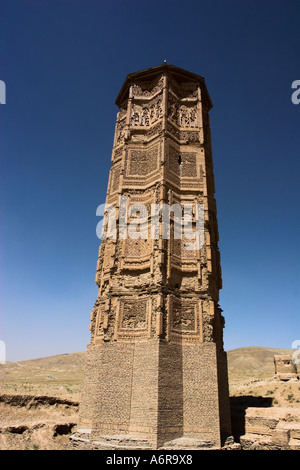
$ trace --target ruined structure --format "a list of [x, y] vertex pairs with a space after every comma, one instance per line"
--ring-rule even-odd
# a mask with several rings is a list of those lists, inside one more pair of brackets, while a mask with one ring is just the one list
[[290, 408], [280, 407], [269, 407], [263, 408], [249, 407], [245, 410], [244, 427], [245, 434], [240, 437], [240, 441], [242, 450], [300, 450], [300, 411], [299, 407]]
[[294, 364], [292, 359], [292, 355], [284, 354], [286, 355], [275, 355], [274, 357], [275, 373], [275, 378], [279, 380], [292, 380], [290, 379], [297, 380], [298, 376], [296, 364]]
[[[85, 377], [77, 439], [86, 440], [98, 448], [169, 448], [174, 446], [187, 448], [220, 447], [223, 441], [231, 432], [226, 353], [224, 352], [222, 335], [224, 320], [218, 304], [221, 276], [211, 142], [209, 120], [209, 111], [212, 105], [203, 77], [167, 64], [128, 75], [116, 101], [119, 110], [116, 124], [106, 203], [116, 209], [115, 236], [103, 238], [100, 246], [96, 277], [99, 293], [90, 318], [91, 342], [88, 346]], [[192, 225], [195, 229], [197, 205], [204, 208], [204, 222], [203, 243], [192, 250], [188, 248], [189, 239], [184, 235], [180, 238], [175, 236], [177, 219], [171, 209], [169, 237], [164, 237], [160, 214], [158, 236], [154, 236], [150, 223], [152, 205], [191, 206]], [[122, 217], [132, 228], [138, 219], [140, 225], [140, 236], [126, 238]], [[141, 224], [140, 213], [130, 208], [138, 203], [147, 208]]]

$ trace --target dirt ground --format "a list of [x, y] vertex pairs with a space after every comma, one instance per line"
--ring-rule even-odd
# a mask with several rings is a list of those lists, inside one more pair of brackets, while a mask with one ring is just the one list
[[68, 443], [70, 434], [77, 424], [78, 416], [78, 402], [74, 402], [57, 398], [57, 397], [21, 395], [0, 395], [0, 402], [1, 425], [0, 432], [0, 450], [61, 450], [65, 448]]

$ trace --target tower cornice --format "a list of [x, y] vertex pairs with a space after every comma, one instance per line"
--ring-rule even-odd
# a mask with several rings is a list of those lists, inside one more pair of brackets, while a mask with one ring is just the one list
[[191, 81], [199, 84], [202, 93], [203, 99], [206, 103], [209, 111], [213, 106], [213, 105], [207, 89], [204, 77], [201, 76], [170, 64], [164, 63], [164, 64], [156, 66], [133, 73], [128, 74], [120, 91], [116, 99], [115, 104], [120, 108], [121, 104], [128, 98], [129, 94], [129, 89], [132, 84], [136, 81], [151, 81], [160, 76], [164, 74], [172, 77], [180, 83], [184, 81]]

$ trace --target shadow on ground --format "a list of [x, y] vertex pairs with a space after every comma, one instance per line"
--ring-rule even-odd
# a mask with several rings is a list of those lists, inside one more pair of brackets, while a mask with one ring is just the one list
[[273, 403], [273, 399], [269, 397], [255, 396], [247, 395], [249, 396], [238, 396], [230, 397], [231, 416], [232, 424], [232, 433], [234, 437], [236, 442], [239, 442], [240, 436], [245, 435], [245, 420], [246, 412], [247, 408], [252, 407], [259, 407], [263, 408], [272, 407]]

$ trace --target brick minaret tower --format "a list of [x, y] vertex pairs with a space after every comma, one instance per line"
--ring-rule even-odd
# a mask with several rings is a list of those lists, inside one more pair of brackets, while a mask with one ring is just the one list
[[[221, 447], [223, 437], [231, 434], [226, 353], [224, 352], [222, 334], [224, 322], [218, 303], [221, 276], [209, 118], [209, 111], [212, 105], [203, 77], [167, 64], [128, 75], [116, 101], [119, 111], [117, 117], [106, 203], [115, 208], [116, 217], [115, 236], [104, 238], [100, 246], [96, 278], [99, 291], [90, 319], [91, 341], [87, 348], [86, 371], [80, 413], [80, 423], [77, 438], [85, 434], [97, 448], [125, 448], [129, 446], [155, 449], [177, 445], [189, 448], [205, 446]], [[189, 239], [175, 237], [176, 216], [171, 211], [169, 237], [163, 237], [160, 218], [158, 236], [153, 236], [151, 225], [151, 207], [163, 205], [191, 206], [194, 226], [197, 205], [204, 208], [203, 243], [193, 250], [187, 249]], [[142, 214], [130, 208], [139, 204], [147, 209], [137, 237], [124, 236], [124, 217], [132, 228]]]

